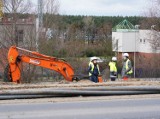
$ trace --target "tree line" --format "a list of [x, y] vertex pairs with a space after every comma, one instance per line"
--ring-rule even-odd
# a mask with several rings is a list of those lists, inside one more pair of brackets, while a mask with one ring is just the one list
[[[120, 16], [81, 16], [63, 15], [47, 13], [43, 14], [43, 26], [46, 30], [49, 29], [51, 30], [49, 38], [46, 34], [40, 37], [39, 44], [39, 51], [47, 55], [58, 57], [81, 57], [102, 56], [111, 56], [115, 54], [112, 51], [112, 28], [118, 24], [125, 19], [132, 23], [133, 25], [142, 24], [141, 26], [144, 26], [144, 28], [147, 28], [147, 26], [143, 25], [143, 21], [146, 21], [151, 18], [140, 16], [124, 16], [126, 17]], [[20, 19], [24, 19], [29, 17], [31, 16], [36, 18], [36, 14], [22, 13], [16, 13], [16, 17]], [[5, 16], [9, 17], [13, 15], [10, 13], [6, 13]]]
[[[52, 29], [52, 37], [48, 38], [47, 42], [44, 43], [42, 39], [41, 51], [46, 54], [51, 55], [53, 55], [59, 57], [82, 57], [101, 56], [111, 56], [113, 55], [112, 48], [112, 28], [125, 19], [129, 21], [134, 25], [139, 24], [142, 20], [146, 19], [146, 17], [136, 16], [125, 16], [127, 17], [119, 16], [80, 16], [62, 15], [44, 14], [43, 23], [44, 21], [44, 27]], [[51, 48], [55, 51], [53, 52], [48, 52], [48, 50], [44, 50], [47, 48], [45, 47], [53, 47]]]

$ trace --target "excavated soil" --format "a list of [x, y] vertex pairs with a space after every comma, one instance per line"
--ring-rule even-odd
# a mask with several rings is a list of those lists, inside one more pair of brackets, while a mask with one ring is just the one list
[[57, 82], [46, 82], [27, 84], [29, 83], [25, 84], [20, 84], [8, 83], [0, 82], [0, 90], [11, 89], [26, 89], [43, 88], [71, 88], [69, 87], [74, 88], [87, 87], [91, 87], [112, 86], [110, 87], [115, 86], [158, 86], [158, 87], [160, 86], [160, 82], [159, 80], [157, 81], [151, 81], [153, 80], [148, 81], [136, 79], [131, 79], [127, 81], [120, 80], [113, 82], [110, 81], [101, 83], [95, 83], [88, 80], [82, 80], [78, 82], [69, 82], [65, 81]]

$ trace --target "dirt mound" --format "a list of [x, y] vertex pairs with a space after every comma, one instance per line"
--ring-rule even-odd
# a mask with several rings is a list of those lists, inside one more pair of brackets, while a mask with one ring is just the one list
[[23, 89], [40, 88], [61, 88], [65, 87], [63, 88], [72, 87], [94, 87], [105, 86], [103, 87], [112, 86], [160, 86], [160, 81], [146, 81], [140, 80], [138, 81], [134, 79], [135, 80], [130, 80], [126, 81], [120, 80], [113, 82], [110, 81], [101, 83], [95, 83], [88, 80], [82, 80], [78, 82], [70, 82], [66, 81], [60, 82], [44, 82], [32, 84], [21, 84], [7, 83], [1, 82], [0, 85], [0, 90], [11, 89]]

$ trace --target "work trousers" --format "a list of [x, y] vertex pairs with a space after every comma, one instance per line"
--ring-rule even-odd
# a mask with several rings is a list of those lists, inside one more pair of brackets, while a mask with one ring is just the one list
[[96, 83], [98, 83], [98, 76], [92, 75], [89, 77], [90, 80]]
[[117, 75], [115, 75], [115, 72], [110, 72], [110, 77], [111, 81], [115, 81], [117, 77]]

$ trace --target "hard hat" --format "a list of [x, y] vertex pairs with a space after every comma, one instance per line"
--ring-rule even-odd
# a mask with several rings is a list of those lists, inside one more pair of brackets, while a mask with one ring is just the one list
[[91, 57], [90, 60], [90, 61], [97, 60], [98, 60], [98, 58], [94, 56], [95, 57]]
[[117, 57], [112, 57], [112, 61], [117, 61]]
[[124, 57], [129, 57], [129, 54], [128, 53], [124, 53], [123, 56]]

